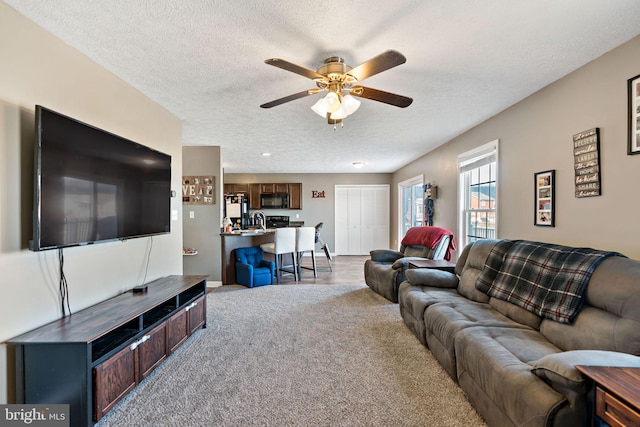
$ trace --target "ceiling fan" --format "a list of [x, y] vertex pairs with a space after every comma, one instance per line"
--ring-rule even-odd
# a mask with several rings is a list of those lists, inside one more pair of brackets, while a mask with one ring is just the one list
[[265, 59], [265, 63], [300, 75], [315, 81], [317, 87], [300, 92], [262, 104], [260, 108], [271, 108], [295, 100], [322, 92], [328, 93], [311, 107], [314, 112], [327, 119], [328, 123], [334, 125], [341, 122], [347, 116], [356, 111], [361, 103], [355, 97], [368, 99], [403, 108], [407, 107], [413, 102], [412, 98], [362, 86], [358, 84], [364, 79], [402, 64], [406, 62], [406, 58], [400, 52], [393, 50], [388, 50], [353, 68], [344, 63], [344, 59], [335, 55], [324, 60], [324, 64], [315, 71], [278, 58]]

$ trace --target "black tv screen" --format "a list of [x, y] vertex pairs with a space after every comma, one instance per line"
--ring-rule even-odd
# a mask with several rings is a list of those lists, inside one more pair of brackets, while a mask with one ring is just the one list
[[35, 122], [36, 128], [35, 169], [34, 230], [30, 249], [36, 251], [161, 234], [170, 233], [171, 159], [168, 155], [40, 106], [36, 106]]

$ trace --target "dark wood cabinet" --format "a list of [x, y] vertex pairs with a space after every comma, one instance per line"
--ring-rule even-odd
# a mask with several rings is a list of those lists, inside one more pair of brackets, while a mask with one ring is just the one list
[[290, 209], [302, 209], [302, 183], [293, 183], [288, 185], [288, 189], [290, 202]]
[[43, 404], [70, 404], [70, 424], [75, 426], [90, 425], [99, 420], [160, 364], [194, 332], [201, 327], [206, 327], [206, 276], [170, 276], [148, 283], [148, 292], [139, 294], [127, 292], [7, 341], [8, 345], [16, 351], [16, 403]]
[[248, 193], [249, 191], [249, 184], [237, 184], [231, 183], [229, 184], [224, 184], [223, 189], [224, 193], [227, 194]]
[[638, 385], [640, 378], [640, 367], [592, 366], [579, 365], [575, 368], [588, 378], [592, 380], [595, 397], [594, 420], [593, 425], [602, 425], [601, 421], [611, 426], [640, 426], [640, 389]]
[[260, 198], [261, 192], [261, 184], [249, 184], [249, 208], [252, 209], [257, 209], [255, 210], [261, 209], [261, 202]]
[[203, 325], [204, 325], [206, 317], [206, 307], [204, 297], [195, 301], [189, 305], [186, 309], [188, 313], [188, 318], [189, 332], [190, 334], [194, 332]]
[[110, 410], [137, 385], [135, 369], [135, 353], [126, 346], [107, 360], [99, 365], [94, 370], [93, 392], [94, 398], [94, 420], [99, 420]]
[[142, 342], [133, 350], [138, 353], [137, 376], [138, 383], [145, 378], [163, 361], [167, 358], [168, 354], [167, 348], [166, 331], [166, 324], [162, 323], [141, 338]]
[[260, 184], [260, 192], [263, 193], [274, 193], [275, 191], [275, 184]]
[[187, 322], [188, 318], [186, 310], [181, 310], [171, 317], [167, 322], [167, 345], [169, 353], [171, 353], [177, 349], [188, 337], [190, 333]]
[[249, 202], [249, 209], [258, 210], [262, 208], [260, 197], [262, 193], [287, 193], [289, 196], [289, 209], [302, 209], [302, 183], [267, 183], [245, 184], [231, 184], [224, 184], [224, 192], [233, 194], [238, 193], [243, 193], [248, 194]]

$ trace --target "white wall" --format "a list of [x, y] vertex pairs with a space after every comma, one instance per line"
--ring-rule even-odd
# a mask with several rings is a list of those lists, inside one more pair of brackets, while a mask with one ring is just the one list
[[[34, 253], [27, 250], [27, 242], [32, 233], [34, 116], [34, 105], [38, 104], [172, 155], [172, 188], [180, 195], [181, 163], [181, 123], [178, 118], [81, 54], [43, 30], [4, 4], [0, 2], [0, 270], [2, 274], [2, 301], [0, 305], [0, 342], [59, 318], [60, 312], [57, 297], [58, 275], [57, 250]], [[127, 241], [64, 249], [65, 273], [68, 282], [70, 307], [74, 312], [122, 292], [140, 283], [144, 275], [145, 255], [150, 239], [142, 238]], [[182, 213], [180, 197], [174, 197], [171, 207], [178, 217], [171, 224], [171, 235], [155, 236], [146, 281], [165, 275], [182, 273]], [[0, 348], [0, 403], [14, 400], [12, 355], [3, 344]]]
[[[495, 139], [500, 139], [499, 162], [498, 238], [524, 239], [618, 251], [640, 260], [638, 213], [640, 209], [637, 185], [640, 180], [640, 155], [627, 156], [627, 80], [640, 74], [640, 36], [629, 42], [606, 54], [465, 133], [396, 172], [393, 177], [393, 223], [397, 223], [396, 184], [415, 175], [424, 174], [426, 180], [438, 185], [438, 199], [435, 203], [434, 225], [449, 228], [458, 236], [457, 213], [457, 155]], [[595, 127], [600, 127], [601, 185], [603, 195], [589, 198], [575, 198], [572, 135]], [[556, 227], [537, 227], [533, 225], [534, 203], [533, 173], [556, 169]]]

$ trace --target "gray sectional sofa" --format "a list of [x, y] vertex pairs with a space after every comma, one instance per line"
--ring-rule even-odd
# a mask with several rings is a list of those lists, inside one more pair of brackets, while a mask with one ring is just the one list
[[[589, 426], [593, 408], [591, 386], [576, 369], [576, 365], [640, 366], [640, 262], [610, 253], [596, 259], [587, 275], [583, 295], [574, 298], [576, 312], [568, 318], [551, 320], [558, 313], [530, 308], [528, 298], [509, 297], [510, 291], [486, 290], [487, 286], [504, 279], [503, 268], [512, 275], [513, 269], [497, 249], [509, 240], [482, 240], [465, 247], [456, 262], [456, 274], [436, 270], [416, 269], [407, 271], [407, 280], [400, 284], [398, 294], [400, 312], [406, 325], [431, 352], [448, 373], [461, 387], [474, 407], [490, 426]], [[520, 265], [534, 273], [543, 269], [534, 256], [520, 259]], [[561, 274], [572, 269], [565, 266], [555, 270]], [[560, 306], [566, 302], [563, 294]], [[544, 282], [554, 281], [545, 276]], [[488, 273], [487, 264], [494, 270]]]

